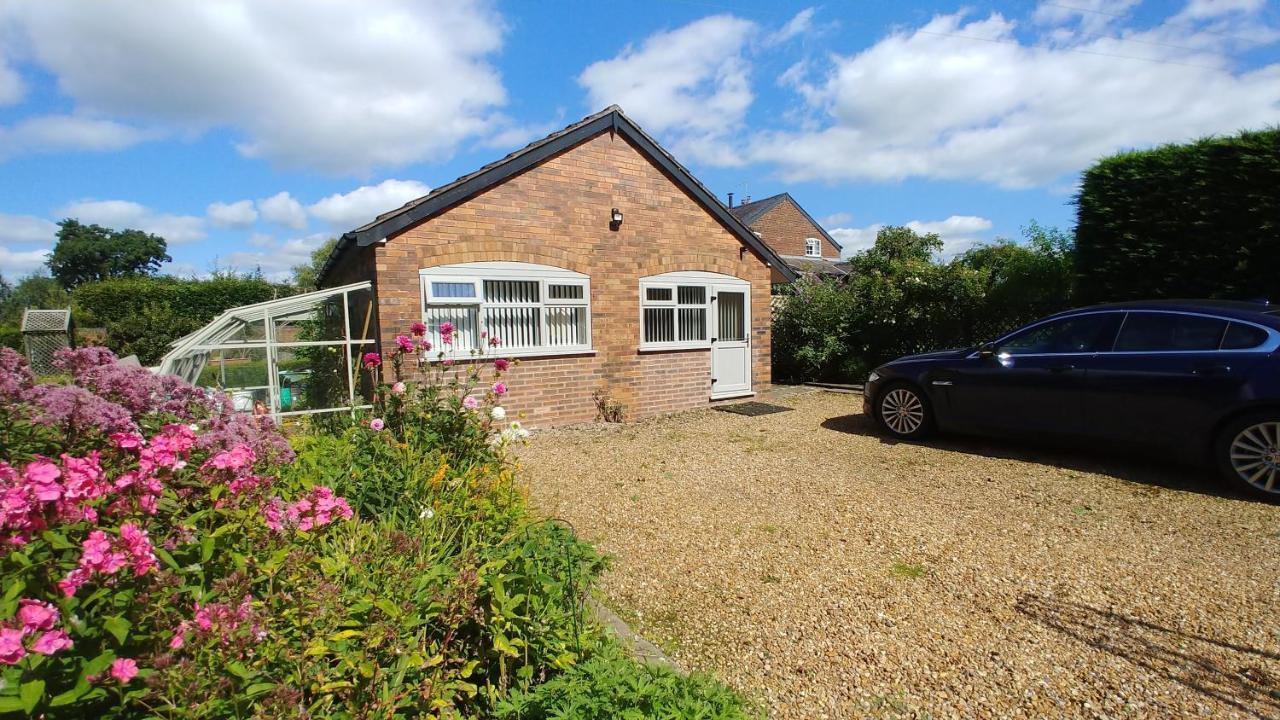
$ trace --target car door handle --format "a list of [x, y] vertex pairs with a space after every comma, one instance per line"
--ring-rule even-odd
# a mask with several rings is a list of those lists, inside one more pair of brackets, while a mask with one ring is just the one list
[[1207, 364], [1196, 365], [1193, 369], [1194, 374], [1200, 376], [1220, 376], [1230, 374], [1231, 370], [1230, 365], [1211, 363]]
[[1074, 364], [1061, 364], [1048, 367], [1049, 372], [1059, 374], [1072, 371], [1076, 368]]

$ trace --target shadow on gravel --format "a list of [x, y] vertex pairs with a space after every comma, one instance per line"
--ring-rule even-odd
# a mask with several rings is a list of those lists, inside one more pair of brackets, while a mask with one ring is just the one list
[[1172, 463], [1139, 455], [1127, 455], [1104, 449], [1080, 449], [1061, 444], [1052, 444], [1042, 440], [1006, 440], [994, 438], [950, 435], [936, 436], [924, 442], [900, 441], [884, 435], [869, 416], [858, 413], [830, 418], [821, 423], [822, 428], [848, 434], [874, 438], [887, 445], [905, 444], [918, 445], [974, 455], [1042, 464], [1082, 472], [1104, 474], [1134, 483], [1148, 486], [1151, 492], [1168, 489], [1254, 502], [1263, 502], [1222, 484], [1211, 471]]
[[1083, 604], [1027, 594], [1016, 604], [1017, 611], [1036, 623], [1145, 669], [1152, 673], [1233, 707], [1253, 717], [1274, 718], [1280, 715], [1280, 678], [1263, 665], [1275, 667], [1280, 655], [1263, 650], [1224, 642]]

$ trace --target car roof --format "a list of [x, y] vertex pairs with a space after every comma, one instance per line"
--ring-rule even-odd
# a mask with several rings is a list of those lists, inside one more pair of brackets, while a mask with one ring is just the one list
[[1244, 320], [1274, 328], [1280, 330], [1280, 305], [1272, 305], [1264, 301], [1251, 302], [1227, 300], [1199, 299], [1169, 299], [1163, 300], [1131, 301], [1101, 304], [1080, 308], [1058, 313], [1055, 317], [1087, 312], [1096, 312], [1102, 310], [1131, 311], [1147, 310], [1188, 312], [1209, 314], [1225, 318]]

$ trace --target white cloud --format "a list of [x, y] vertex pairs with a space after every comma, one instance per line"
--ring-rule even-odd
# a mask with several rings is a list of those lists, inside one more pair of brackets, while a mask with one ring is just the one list
[[339, 173], [362, 173], [372, 168], [448, 158], [460, 141], [487, 134], [494, 110], [506, 101], [505, 88], [490, 60], [501, 48], [505, 23], [489, 1], [427, 3], [399, 0], [359, 3], [316, 3], [309, 0], [227, 0], [211, 3], [139, 3], [128, 0], [70, 3], [41, 0], [7, 0], [0, 5], [0, 30], [20, 39], [21, 58], [56, 76], [59, 90], [75, 102], [77, 109], [102, 117], [190, 133], [225, 127], [240, 135], [239, 152], [283, 165]]
[[7, 65], [4, 56], [0, 54], [0, 106], [17, 103], [22, 99], [25, 93], [25, 86], [19, 74]]
[[[11, 126], [0, 126], [0, 160], [17, 155], [65, 151], [113, 151], [129, 147], [151, 137], [152, 133], [115, 121], [75, 115], [45, 115], [25, 119]], [[4, 78], [0, 76], [0, 86]]]
[[264, 276], [273, 281], [288, 281], [292, 275], [291, 270], [293, 266], [309, 262], [311, 253], [331, 236], [327, 233], [316, 233], [303, 237], [295, 238], [279, 243], [268, 236], [254, 234], [249, 244], [261, 249], [254, 251], [237, 251], [218, 258], [219, 266], [243, 272], [261, 268]]
[[13, 251], [0, 245], [0, 275], [4, 275], [6, 279], [11, 281], [17, 277], [26, 275], [41, 269], [44, 265], [50, 250], [42, 249], [27, 251]]
[[430, 193], [429, 187], [417, 181], [389, 179], [375, 185], [366, 185], [344, 194], [333, 194], [309, 206], [308, 210], [311, 215], [339, 229], [348, 230], [359, 226], [381, 214], [399, 207], [408, 201]]
[[[818, 127], [766, 132], [752, 138], [750, 159], [777, 164], [786, 181], [827, 180], [895, 181], [911, 177], [951, 180], [977, 180], [1009, 188], [1053, 185], [1102, 156], [1119, 150], [1280, 123], [1280, 62], [1249, 71], [1237, 71], [1225, 48], [1241, 40], [1169, 21], [1154, 28], [1048, 46], [1025, 42], [1014, 34], [1015, 24], [997, 13], [971, 22], [958, 15], [938, 16], [919, 29], [898, 31], [854, 56], [832, 56], [827, 73], [811, 81], [792, 80], [806, 106], [822, 122]], [[1151, 62], [1115, 56], [1148, 58]]]
[[29, 215], [13, 215], [0, 213], [0, 242], [9, 243], [28, 243], [53, 244], [59, 227], [49, 220]]
[[306, 227], [307, 223], [306, 213], [302, 205], [285, 190], [268, 198], [258, 200], [257, 206], [263, 220], [272, 223], [295, 229], [302, 229]]
[[83, 200], [70, 203], [59, 210], [57, 216], [76, 219], [85, 224], [96, 224], [118, 230], [137, 229], [160, 236], [170, 243], [181, 244], [203, 239], [206, 235], [203, 218], [195, 216], [157, 213], [139, 203], [122, 200]]
[[219, 227], [238, 228], [245, 228], [250, 226], [257, 220], [258, 214], [254, 207], [253, 200], [242, 200], [233, 203], [213, 202], [207, 208], [206, 213], [210, 221]]
[[747, 43], [757, 30], [755, 23], [729, 15], [717, 15], [701, 19], [676, 29], [652, 34], [637, 47], [628, 45], [614, 58], [593, 63], [580, 74], [577, 81], [586, 89], [590, 106], [595, 110], [616, 103], [648, 130], [666, 135], [673, 150], [701, 161], [721, 165], [739, 165], [742, 161], [725, 142], [741, 130], [742, 121], [754, 98], [749, 83], [750, 64], [745, 55]]
[[[993, 226], [992, 221], [984, 217], [953, 215], [943, 220], [925, 221], [913, 220], [902, 225], [920, 234], [936, 233], [943, 242], [943, 248], [939, 255], [945, 259], [963, 252], [978, 244], [989, 239], [986, 234]], [[842, 247], [842, 257], [850, 257], [873, 246], [878, 232], [886, 225], [878, 223], [860, 228], [836, 228], [828, 231]]]
[[810, 7], [800, 11], [780, 29], [769, 36], [766, 40], [766, 45], [777, 45], [809, 32], [813, 31], [813, 17], [817, 8]]
[[1252, 13], [1262, 9], [1265, 4], [1265, 0], [1190, 0], [1176, 18], [1184, 20], [1196, 20], [1219, 17], [1225, 15], [1236, 13]]
[[1110, 26], [1119, 22], [1141, 0], [1072, 0], [1069, 5], [1046, 1], [1038, 4], [1031, 19], [1040, 24], [1059, 26], [1063, 24], [1075, 22], [1084, 33], [1095, 33], [1103, 31]]
[[853, 216], [849, 213], [845, 212], [837, 212], [817, 219], [820, 225], [824, 228], [843, 225], [851, 221]]

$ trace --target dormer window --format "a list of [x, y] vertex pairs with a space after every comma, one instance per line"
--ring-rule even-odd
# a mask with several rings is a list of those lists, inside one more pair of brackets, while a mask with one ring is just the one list
[[821, 244], [819, 239], [813, 238], [808, 238], [805, 242], [805, 255], [808, 257], [821, 257]]

